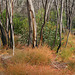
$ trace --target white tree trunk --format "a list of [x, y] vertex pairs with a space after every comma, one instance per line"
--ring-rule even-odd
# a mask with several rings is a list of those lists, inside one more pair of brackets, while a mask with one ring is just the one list
[[11, 26], [11, 30], [12, 34], [11, 32], [12, 36], [12, 40], [13, 52], [13, 56], [14, 54], [15, 44], [14, 39], [14, 35], [13, 24], [13, 0], [11, 0], [11, 16], [10, 20]]
[[63, 25], [62, 22], [63, 24], [62, 20], [63, 22], [63, 8], [64, 0], [61, 0], [61, 8], [60, 19], [60, 33], [62, 33], [62, 29]]
[[31, 23], [29, 23], [32, 29], [31, 28], [33, 36], [31, 34], [33, 41], [32, 39], [33, 43], [32, 42], [34, 48], [37, 44], [37, 27], [35, 17], [34, 6], [33, 8], [32, 0], [28, 0], [29, 8], [28, 6], [29, 12], [29, 14], [30, 18], [29, 16], [30, 20], [29, 22]]

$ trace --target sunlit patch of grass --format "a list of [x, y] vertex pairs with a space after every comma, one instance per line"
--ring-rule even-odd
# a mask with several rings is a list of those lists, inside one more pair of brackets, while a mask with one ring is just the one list
[[58, 54], [58, 59], [57, 57], [58, 61], [60, 58], [60, 61], [64, 61], [65, 62], [69, 61], [69, 57], [70, 58], [75, 54], [73, 46], [72, 48], [61, 48], [61, 49]]
[[59, 54], [59, 56], [61, 59], [61, 61], [68, 61], [71, 56], [72, 58], [73, 51], [69, 49], [65, 48], [63, 48]]
[[73, 51], [75, 50], [75, 47], [71, 47], [70, 50]]

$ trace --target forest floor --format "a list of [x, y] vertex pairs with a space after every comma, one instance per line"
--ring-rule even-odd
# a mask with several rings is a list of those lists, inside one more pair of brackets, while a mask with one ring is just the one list
[[58, 54], [56, 54], [56, 50], [55, 49], [53, 50], [49, 49], [51, 48], [46, 45], [42, 46], [40, 46], [37, 48], [32, 49], [34, 48], [32, 48], [19, 45], [17, 45], [15, 50], [15, 54], [16, 55], [12, 56], [12, 51], [11, 49], [7, 50], [0, 50], [0, 75], [75, 75], [75, 45], [74, 47], [75, 43], [75, 36], [70, 34], [70, 35], [67, 47], [65, 49], [65, 44], [64, 40], [65, 40], [64, 38], [63, 43], [61, 49]]

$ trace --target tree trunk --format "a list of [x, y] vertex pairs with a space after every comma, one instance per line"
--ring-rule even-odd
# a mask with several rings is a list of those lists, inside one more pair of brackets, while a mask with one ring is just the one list
[[7, 43], [5, 32], [1, 22], [1, 18], [0, 20], [0, 25], [1, 35], [1, 39], [4, 47], [5, 45], [6, 47]]
[[5, 33], [1, 20], [2, 18], [3, 22], [5, 22], [2, 15], [3, 3], [3, 1], [1, 0], [0, 3], [0, 15], [1, 13], [0, 25], [1, 34], [1, 38], [3, 45], [3, 46], [7, 45], [7, 42]]
[[6, 0], [6, 29], [8, 42], [8, 48], [9, 46], [9, 24], [8, 13], [8, 0]]
[[10, 6], [11, 10], [11, 14], [10, 21], [11, 26], [10, 27], [10, 45], [12, 49], [13, 47], [13, 56], [14, 54], [15, 44], [14, 40], [14, 36], [13, 23], [13, 0], [11, 0]]
[[27, 5], [28, 13], [29, 25], [29, 45], [32, 44], [33, 44], [33, 47], [37, 46], [37, 27], [35, 17], [34, 6], [33, 8], [32, 0], [27, 0]]
[[60, 19], [59, 32], [60, 40], [59, 45], [57, 49], [57, 54], [61, 46], [61, 40], [62, 36], [61, 38], [62, 32], [62, 26], [63, 14], [63, 6], [64, 0], [61, 0], [61, 4], [60, 15]]
[[68, 30], [68, 6], [67, 5], [68, 1], [66, 0], [66, 24]]
[[[43, 29], [46, 22], [47, 16], [47, 12], [46, 14], [47, 10], [47, 0], [46, 0], [44, 10], [44, 22], [41, 28], [40, 35], [40, 44], [42, 44], [43, 38]], [[50, 6], [50, 3], [49, 4]], [[49, 7], [49, 6], [48, 5], [48, 7]]]

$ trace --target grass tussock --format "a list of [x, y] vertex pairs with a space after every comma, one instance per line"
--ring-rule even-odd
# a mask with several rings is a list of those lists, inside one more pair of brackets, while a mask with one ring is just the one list
[[6, 65], [8, 66], [5, 71], [6, 75], [50, 75], [48, 74], [53, 73], [53, 69], [51, 72], [50, 70], [50, 66], [49, 67], [45, 67], [49, 65], [50, 65], [51, 62], [51, 60], [53, 57], [52, 51], [51, 53], [49, 46], [48, 48], [48, 46], [44, 46], [44, 47], [35, 48], [33, 49], [28, 47], [27, 49], [27, 47], [22, 50], [16, 50], [15, 52], [15, 56], [11, 58], [13, 59], [10, 59], [11, 62]]
[[45, 47], [41, 47], [33, 49], [31, 48], [27, 48], [23, 50], [18, 50], [15, 52], [15, 56], [12, 58], [12, 62], [15, 63], [27, 63], [33, 65], [45, 65], [50, 64], [51, 60], [52, 54], [50, 50], [46, 45]]

